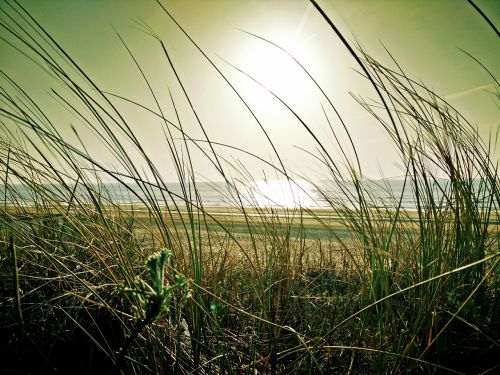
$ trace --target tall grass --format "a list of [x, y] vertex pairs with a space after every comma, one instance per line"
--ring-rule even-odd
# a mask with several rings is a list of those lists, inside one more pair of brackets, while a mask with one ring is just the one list
[[[163, 65], [172, 71], [183, 97], [170, 96], [176, 119], [169, 119], [137, 57], [122, 39], [156, 107], [106, 93], [19, 3], [7, 0], [1, 7], [2, 40], [26, 55], [58, 83], [51, 93], [78, 121], [72, 142], [62, 135], [58, 117], [3, 71], [0, 91], [2, 135], [0, 143], [3, 200], [0, 219], [2, 293], [0, 331], [3, 370], [48, 373], [64, 372], [187, 373], [313, 373], [492, 372], [499, 364], [498, 235], [499, 181], [496, 162], [472, 125], [433, 91], [407, 76], [395, 63], [388, 68], [349, 44], [325, 13], [314, 1], [315, 7], [348, 49], [378, 96], [377, 103], [358, 98], [359, 104], [378, 121], [398, 150], [405, 179], [403, 192], [398, 197], [389, 184], [365, 181], [353, 142], [344, 145], [339, 139], [352, 139], [346, 124], [319, 83], [293, 56], [289, 56], [310, 78], [343, 125], [341, 135], [330, 128], [337, 147], [331, 149], [285, 101], [275, 96], [319, 146], [316, 160], [324, 166], [326, 185], [311, 181], [330, 206], [327, 215], [306, 208], [280, 209], [247, 204], [253, 195], [253, 176], [218, 150], [231, 148], [273, 168], [290, 186], [301, 187], [276, 150], [264, 126], [217, 64], [210, 59], [160, 2], [166, 21], [172, 21], [234, 92], [252, 114], [278, 157], [275, 165], [248, 151], [212, 142], [162, 38], [147, 28], [163, 55]], [[130, 120], [118, 109], [124, 100], [154, 115], [162, 123], [160, 131], [183, 193], [171, 190], [154, 162], [154, 151], [143, 147]], [[222, 215], [206, 205], [200, 192], [199, 174], [191, 158], [200, 152], [221, 176], [223, 192], [232, 204]], [[195, 139], [186, 131], [178, 112], [179, 100], [186, 100], [205, 139]], [[91, 131], [118, 167], [114, 169], [88, 152], [82, 133]], [[141, 205], [118, 205], [104, 180], [116, 182]], [[415, 212], [403, 209], [403, 198], [409, 194], [416, 203]], [[170, 260], [154, 257], [145, 265], [146, 258], [168, 247]], [[377, 191], [391, 198], [380, 207]], [[272, 42], [257, 36], [263, 44]]]

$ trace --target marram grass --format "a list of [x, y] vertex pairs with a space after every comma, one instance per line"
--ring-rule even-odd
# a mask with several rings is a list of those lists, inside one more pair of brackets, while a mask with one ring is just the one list
[[[58, 81], [65, 90], [52, 92], [105, 145], [121, 167], [113, 170], [87, 152], [84, 141], [78, 148], [58, 133], [53, 114], [6, 74], [2, 72], [0, 163], [4, 201], [0, 213], [0, 286], [0, 365], [2, 371], [48, 373], [455, 373], [492, 373], [499, 365], [499, 239], [498, 224], [499, 182], [496, 161], [473, 127], [443, 99], [396, 67], [385, 67], [363, 52], [352, 47], [314, 1], [315, 7], [341, 39], [377, 93], [379, 104], [357, 99], [390, 136], [404, 166], [404, 188], [417, 204], [415, 212], [402, 209], [403, 196], [384, 186], [392, 202], [380, 208], [371, 187], [361, 177], [361, 168], [352, 142], [330, 150], [319, 136], [311, 133], [321, 151], [316, 159], [325, 167], [325, 176], [341, 195], [315, 184], [329, 205], [328, 214], [304, 208], [278, 210], [245, 204], [244, 180], [251, 189], [252, 177], [243, 167], [225, 159], [216, 146], [210, 139], [196, 140], [184, 131], [181, 123], [168, 120], [159, 108], [149, 108], [162, 122], [162, 132], [183, 193], [171, 191], [127, 119], [117, 108], [112, 96], [103, 91], [18, 3], [7, 1], [2, 4], [1, 26], [7, 39]], [[218, 170], [232, 208], [213, 210], [204, 205], [191, 156], [196, 149]], [[102, 176], [122, 185], [141, 207], [118, 205], [102, 180]], [[190, 99], [165, 43], [154, 33], [165, 60], [157, 62], [172, 70], [185, 98]], [[297, 182], [278, 154], [275, 173], [292, 185]], [[183, 28], [182, 30], [206, 62], [215, 67], [226, 84], [230, 82]], [[307, 123], [288, 107], [300, 124], [310, 131]], [[306, 72], [333, 106], [312, 73]], [[140, 159], [140, 165], [128, 155], [131, 148]], [[181, 27], [161, 4], [166, 18]]]

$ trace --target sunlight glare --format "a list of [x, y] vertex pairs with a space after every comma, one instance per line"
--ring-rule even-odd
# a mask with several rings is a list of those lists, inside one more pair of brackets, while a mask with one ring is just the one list
[[307, 181], [299, 180], [292, 182], [285, 180], [262, 180], [255, 182], [255, 190], [253, 193], [253, 200], [256, 205], [260, 207], [274, 207], [285, 208], [308, 207], [312, 207], [318, 205], [314, 198], [314, 186]]

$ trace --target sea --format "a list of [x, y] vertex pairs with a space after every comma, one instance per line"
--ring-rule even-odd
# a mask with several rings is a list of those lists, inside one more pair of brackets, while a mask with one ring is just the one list
[[[182, 207], [191, 202], [197, 206], [212, 207], [258, 207], [324, 209], [339, 207], [354, 208], [358, 206], [358, 188], [355, 183], [349, 180], [337, 182], [322, 180], [315, 183], [302, 180], [291, 181], [285, 180], [262, 180], [236, 186], [221, 182], [197, 182], [196, 187], [174, 183], [165, 183], [160, 186], [154, 183], [98, 183], [87, 186], [82, 185], [42, 184], [18, 184], [0, 185], [0, 203], [7, 205], [17, 204], [28, 206], [40, 204], [44, 198], [49, 198], [63, 204], [68, 204], [77, 198], [79, 203], [93, 203], [140, 207], [155, 204], [162, 206], [175, 205]], [[415, 193], [411, 185], [403, 180], [388, 179], [364, 180], [361, 185], [370, 207], [395, 208], [399, 206], [405, 210], [416, 210]], [[435, 202], [443, 201], [443, 192], [449, 182], [443, 179], [436, 181], [433, 188]]]

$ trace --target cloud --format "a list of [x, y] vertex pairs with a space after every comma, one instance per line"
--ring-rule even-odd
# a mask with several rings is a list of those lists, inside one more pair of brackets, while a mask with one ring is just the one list
[[443, 96], [447, 100], [453, 99], [457, 99], [468, 95], [477, 92], [481, 91], [492, 90], [495, 88], [495, 84], [490, 84], [477, 86], [466, 90], [464, 90]]

